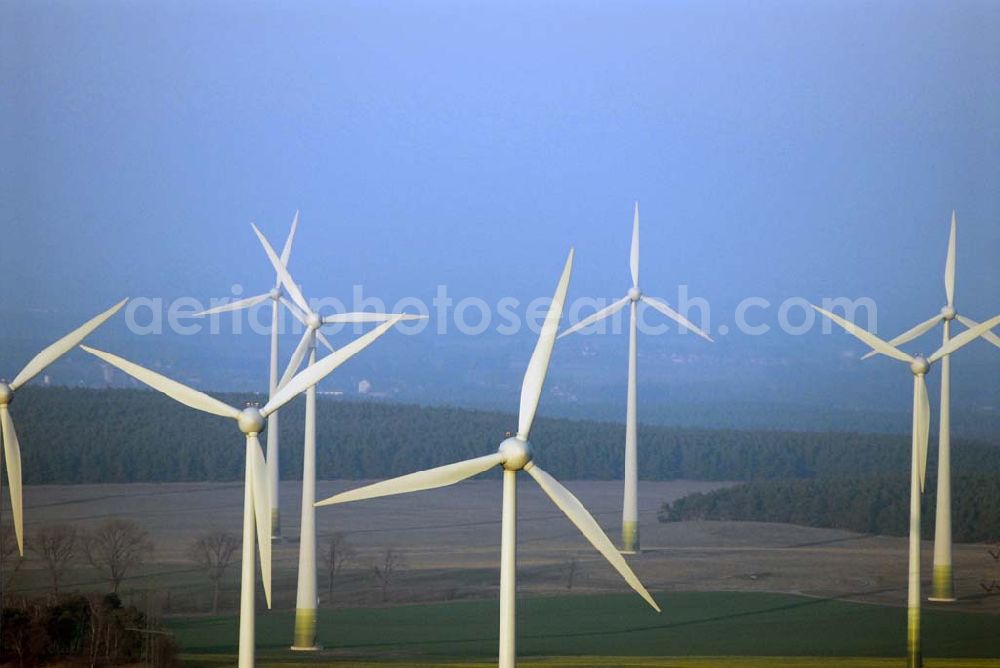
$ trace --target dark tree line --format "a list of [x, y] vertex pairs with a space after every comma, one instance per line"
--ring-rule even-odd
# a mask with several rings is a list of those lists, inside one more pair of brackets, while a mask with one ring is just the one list
[[[769, 481], [757, 481], [707, 493], [697, 493], [663, 505], [659, 514], [660, 521], [711, 520], [778, 522], [808, 526], [845, 529], [857, 532], [903, 536], [909, 533], [909, 479], [907, 475], [887, 477]], [[953, 537], [958, 542], [987, 542], [1000, 540], [1000, 477], [995, 475], [963, 474], [954, 477], [952, 485]], [[935, 493], [935, 481], [929, 478], [922, 499], [922, 532], [924, 536], [933, 536]]]
[[0, 622], [0, 662], [4, 665], [133, 665], [166, 666], [176, 665], [176, 648], [170, 635], [165, 633], [161, 624], [133, 606], [124, 606], [116, 594], [101, 595], [94, 593], [88, 595], [76, 594], [61, 596], [54, 600], [26, 600], [22, 606], [4, 608]]
[[[151, 391], [24, 387], [15, 406], [23, 449], [25, 481], [30, 484], [242, 480], [243, 442], [231, 421], [197, 412]], [[905, 435], [722, 430], [641, 426], [640, 475], [646, 479], [752, 480], [889, 475], [908, 470], [910, 443]], [[495, 448], [507, 431], [516, 428], [516, 417], [495, 412], [320, 398], [318, 409], [318, 473], [321, 478], [380, 478], [481, 455]], [[532, 440], [557, 477], [572, 479], [618, 479], [622, 476], [624, 427], [616, 423], [539, 418]], [[299, 398], [282, 411], [282, 475], [288, 479], [301, 475], [303, 401]], [[956, 471], [1000, 471], [1000, 448], [989, 442], [956, 440], [952, 464]], [[263, 398], [250, 395], [217, 395], [232, 405]], [[929, 468], [934, 471], [934, 447]]]

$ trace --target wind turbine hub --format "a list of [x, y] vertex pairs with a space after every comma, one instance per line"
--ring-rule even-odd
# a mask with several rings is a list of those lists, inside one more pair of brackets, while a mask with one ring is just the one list
[[258, 434], [262, 432], [266, 425], [266, 421], [257, 406], [248, 406], [241, 411], [237, 420], [240, 431], [245, 434]]
[[954, 320], [957, 314], [955, 308], [952, 306], [947, 306], [947, 305], [941, 308], [941, 315], [944, 320], [949, 321]]
[[319, 316], [315, 313], [309, 313], [306, 319], [306, 323], [309, 328], [314, 330], [319, 328], [321, 326], [322, 322]]
[[273, 288], [269, 291], [269, 295], [271, 299], [277, 301], [280, 297], [281, 293], [279, 289], [277, 288]]
[[913, 360], [910, 365], [911, 370], [914, 375], [926, 375], [929, 370], [930, 366], [926, 358], [921, 355], [917, 355]]
[[642, 294], [641, 290], [637, 287], [633, 287], [629, 289], [628, 294], [629, 299], [633, 302], [637, 302], [641, 298]]
[[7, 383], [3, 381], [0, 381], [0, 405], [6, 405], [10, 403], [13, 397], [13, 391]]
[[503, 458], [502, 465], [505, 470], [515, 471], [523, 469], [532, 459], [532, 447], [530, 442], [522, 440], [515, 436], [505, 439], [500, 445], [498, 450]]

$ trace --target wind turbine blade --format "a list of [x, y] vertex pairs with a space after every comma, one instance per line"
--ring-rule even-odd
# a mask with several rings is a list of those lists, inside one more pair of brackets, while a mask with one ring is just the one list
[[[300, 211], [296, 210], [290, 229], [289, 233], [280, 256], [281, 264], [287, 268], [294, 239], [299, 221]], [[277, 283], [280, 284], [280, 278]]]
[[195, 313], [192, 317], [205, 316], [225, 312], [233, 311], [250, 308], [269, 299], [271, 294], [266, 293], [241, 300], [235, 301]]
[[883, 340], [839, 316], [814, 305], [811, 305], [815, 310], [829, 318], [848, 332], [865, 343], [871, 348], [876, 351], [898, 360], [906, 362], [910, 362], [914, 359], [905, 353], [892, 346]]
[[305, 313], [311, 313], [310, 307], [293, 279], [265, 237], [252, 222], [251, 225], [261, 244], [267, 256], [278, 275], [280, 280], [294, 303]]
[[[991, 331], [988, 330], [981, 334], [982, 338], [988, 341], [994, 345], [1000, 348], [1000, 338]], [[971, 319], [961, 315], [957, 315], [956, 318], [965, 326], [970, 329], [977, 326], [979, 323]]]
[[945, 355], [952, 353], [1000, 324], [1000, 314], [992, 318], [973, 327], [950, 339], [928, 358], [928, 363], [933, 363]]
[[955, 212], [953, 210], [952, 215], [948, 249], [946, 262], [944, 279], [947, 301], [949, 307], [953, 307], [955, 287], [956, 255], [956, 247], [957, 225]]
[[282, 376], [277, 385], [277, 389], [282, 388], [298, 371], [306, 352], [309, 348], [309, 341], [312, 330], [307, 330], [303, 335], [295, 349], [291, 358]]
[[349, 313], [335, 314], [322, 318], [323, 324], [356, 323], [383, 322], [398, 315], [400, 321], [411, 320], [426, 319], [427, 316], [410, 314], [393, 314], [370, 312], [353, 312]]
[[484, 472], [502, 463], [502, 456], [498, 453], [489, 455], [401, 476], [337, 494], [314, 504], [317, 507], [400, 494], [421, 491], [451, 485]]
[[236, 419], [241, 415], [239, 410], [217, 399], [115, 355], [81, 345], [82, 349], [91, 354], [118, 368], [129, 375], [183, 404], [202, 411], [225, 417]]
[[41, 351], [21, 370], [10, 384], [12, 391], [24, 385], [53, 362], [79, 343], [94, 330], [116, 313], [127, 303], [128, 299], [123, 299], [112, 307], [91, 319], [78, 328], [58, 340]]
[[264, 417], [275, 411], [303, 391], [317, 383], [339, 366], [367, 347], [396, 324], [397, 318], [382, 324], [302, 371], [288, 381], [286, 385], [277, 391], [261, 410]]
[[271, 608], [272, 579], [271, 530], [271, 512], [269, 491], [265, 459], [257, 435], [250, 433], [247, 437], [247, 465], [251, 467], [252, 481], [252, 487], [251, 494], [253, 501], [255, 520], [261, 565], [262, 580], [267, 606]]
[[925, 485], [929, 439], [930, 417], [930, 405], [925, 375], [916, 375], [915, 380], [915, 391], [918, 395], [915, 404], [917, 411], [914, 421], [917, 428], [917, 438], [919, 473], [921, 493], [924, 491]]
[[22, 488], [21, 458], [19, 443], [11, 416], [7, 404], [0, 405], [0, 422], [2, 422], [2, 441], [10, 491], [12, 514], [17, 543], [20, 556], [24, 557], [24, 543]]
[[300, 323], [307, 324], [307, 320], [306, 316], [298, 307], [283, 296], [279, 296], [279, 300]]
[[630, 254], [630, 270], [633, 283], [633, 287], [638, 287], [639, 277], [639, 205], [636, 201], [634, 211], [634, 217], [633, 230]]
[[572, 493], [554, 478], [532, 462], [523, 469], [528, 472], [555, 504], [619, 573], [632, 588], [658, 612], [660, 608], [590, 513]]
[[557, 338], [562, 338], [568, 335], [584, 328], [603, 319], [613, 315], [622, 309], [631, 299], [627, 296], [623, 298], [581, 320], [561, 333]]
[[714, 342], [711, 337], [665, 303], [657, 299], [643, 295], [640, 297], [641, 301], [654, 308], [684, 327], [692, 331], [710, 342]]
[[316, 336], [319, 342], [323, 344], [331, 353], [336, 351], [335, 347], [333, 346], [322, 332], [316, 329]]
[[518, 436], [524, 440], [527, 440], [537, 409], [549, 364], [562, 313], [573, 264], [574, 250], [571, 248], [533, 353], [528, 365], [522, 384], [520, 400]]
[[[888, 341], [889, 345], [895, 347], [918, 337], [931, 329], [942, 320], [941, 314], [936, 315]], [[877, 354], [880, 351], [872, 350], [865, 354], [861, 359], [867, 359]]]
[[[303, 324], [308, 327], [308, 321], [306, 317], [299, 308], [282, 296], [279, 300], [293, 315], [297, 319]], [[336, 350], [323, 333], [317, 329], [316, 332], [316, 338], [321, 343], [332, 353]]]

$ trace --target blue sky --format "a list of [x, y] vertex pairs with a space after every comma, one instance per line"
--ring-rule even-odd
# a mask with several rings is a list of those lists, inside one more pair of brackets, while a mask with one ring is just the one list
[[[7, 2], [0, 5], [0, 171], [0, 262], [8, 279], [0, 310], [14, 314], [38, 307], [85, 316], [122, 296], [226, 296], [233, 282], [266, 290], [269, 273], [247, 223], [253, 219], [279, 244], [295, 208], [304, 216], [291, 268], [309, 293], [347, 297], [355, 282], [390, 302], [405, 296], [430, 297], [439, 283], [458, 296], [531, 298], [550, 293], [568, 246], [578, 249], [572, 294], [614, 297], [625, 291], [632, 202], [642, 202], [643, 285], [670, 298], [682, 282], [724, 314], [745, 297], [871, 296], [878, 303], [880, 332], [889, 337], [942, 306], [941, 277], [950, 211], [959, 215], [958, 304], [976, 318], [1000, 312], [1000, 4], [984, 2], [541, 3]], [[1000, 351], [976, 343], [984, 365]], [[807, 355], [797, 342], [788, 354]], [[836, 348], [858, 349], [842, 338]]]

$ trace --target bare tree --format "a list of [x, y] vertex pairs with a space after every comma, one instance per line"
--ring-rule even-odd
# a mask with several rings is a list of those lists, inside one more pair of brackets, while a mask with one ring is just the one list
[[568, 558], [564, 565], [563, 569], [566, 579], [566, 590], [572, 590], [574, 583], [574, 581], [579, 571], [579, 558], [575, 555]]
[[[980, 582], [980, 586], [988, 595], [996, 593], [1000, 593], [1000, 583], [994, 578], [988, 584], [985, 579]], [[1000, 544], [996, 548], [988, 547], [987, 551], [994, 561], [1000, 562]]]
[[338, 532], [334, 532], [325, 541], [322, 550], [321, 556], [325, 566], [328, 579], [328, 601], [332, 601], [335, 580], [346, 564], [353, 560], [356, 556], [354, 550], [348, 543], [345, 534]]
[[64, 524], [47, 526], [35, 532], [29, 548], [44, 561], [50, 576], [53, 594], [58, 596], [60, 582], [65, 571], [75, 555], [77, 540], [77, 533], [74, 527]]
[[112, 519], [105, 522], [92, 532], [84, 536], [83, 545], [87, 560], [93, 567], [101, 572], [112, 585], [112, 591], [117, 594], [122, 581], [133, 568], [141, 564], [153, 549], [153, 545], [146, 531], [134, 521], [123, 519]]
[[403, 555], [395, 549], [389, 548], [377, 559], [372, 566], [372, 572], [381, 590], [382, 598], [382, 602], [388, 601], [388, 591], [394, 580], [395, 576], [404, 565]]
[[189, 549], [189, 556], [209, 578], [213, 585], [212, 613], [217, 613], [218, 609], [222, 579], [226, 570], [232, 563], [236, 553], [241, 548], [241, 540], [231, 533], [223, 530], [214, 530], [202, 534], [192, 543]]

